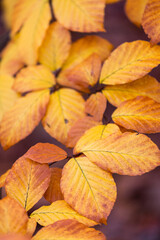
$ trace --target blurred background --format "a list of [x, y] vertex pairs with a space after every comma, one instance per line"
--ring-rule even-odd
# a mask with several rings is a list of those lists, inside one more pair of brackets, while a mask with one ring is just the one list
[[[118, 194], [117, 200], [113, 209], [108, 219], [108, 225], [106, 226], [96, 227], [106, 235], [108, 240], [160, 240], [160, 168], [156, 168], [155, 170], [141, 176], [135, 177], [121, 176], [114, 174], [114, 177], [117, 184]], [[124, 12], [124, 7], [125, 1], [122, 0], [121, 2], [109, 5], [107, 5], [105, 12], [105, 26], [106, 32], [95, 34], [107, 39], [116, 47], [124, 42], [128, 41], [128, 42], [136, 40], [148, 40], [147, 37], [142, 29], [135, 26], [128, 20]], [[4, 151], [0, 145], [0, 175], [10, 168], [16, 159], [23, 155], [29, 148], [38, 142], [45, 142], [54, 143], [64, 148], [65, 150], [65, 147], [51, 137], [45, 132], [40, 124], [31, 135], [6, 151]], [[0, 48], [3, 48], [9, 38], [8, 32], [4, 25], [2, 17], [2, 10], [0, 7]], [[151, 75], [160, 81], [160, 66], [151, 71]], [[160, 149], [160, 134], [151, 134], [150, 136]], [[88, 34], [77, 33], [73, 32], [72, 37], [73, 41]], [[110, 116], [114, 110], [114, 107], [108, 104], [106, 112], [106, 116]]]

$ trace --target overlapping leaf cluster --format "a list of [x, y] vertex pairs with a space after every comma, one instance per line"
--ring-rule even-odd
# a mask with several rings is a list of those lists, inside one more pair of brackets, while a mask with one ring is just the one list
[[[147, 74], [155, 67], [160, 64], [160, 45], [152, 45], [147, 41], [125, 42], [114, 50], [110, 42], [97, 36], [86, 36], [72, 43], [70, 30], [83, 32], [104, 31], [103, 24], [105, 1], [71, 0], [60, 1], [34, 0], [14, 0], [11, 5], [8, 0], [3, 0], [6, 21], [11, 30], [11, 40], [3, 51], [0, 66], [0, 86], [2, 90], [0, 94], [1, 103], [0, 116], [0, 141], [3, 148], [7, 149], [29, 135], [41, 121], [45, 130], [53, 137], [68, 147], [73, 149], [73, 156], [53, 144], [45, 143], [39, 143], [32, 147], [20, 158], [13, 164], [12, 168], [0, 177], [0, 187], [5, 186], [7, 196], [0, 201], [0, 239], [18, 239], [22, 240], [55, 239], [106, 239], [102, 233], [88, 227], [106, 222], [116, 200], [116, 185], [113, 178], [112, 173], [116, 173], [124, 175], [140, 175], [149, 171], [160, 165], [160, 149], [144, 134], [160, 132], [160, 84], [156, 79]], [[126, 0], [126, 12], [130, 19], [137, 16], [136, 21], [141, 21], [145, 31], [150, 35], [153, 43], [159, 42], [158, 31], [160, 27], [158, 20], [147, 20], [157, 6], [156, 14], [160, 17], [159, 1], [152, 0], [144, 1], [138, 1], [137, 5], [142, 17], [136, 15], [130, 1]], [[112, 115], [113, 123], [104, 124], [104, 114], [106, 110], [107, 100], [117, 108]], [[43, 196], [52, 204], [48, 206], [43, 206], [31, 213], [29, 217], [27, 213]], [[53, 163], [64, 159], [68, 160], [63, 169], [48, 166]], [[32, 237], [36, 227], [36, 222], [44, 226], [36, 235]], [[154, 35], [150, 29], [148, 22], [153, 25]], [[53, 10], [57, 21], [52, 21]], [[117, 2], [112, 0], [105, 3]]]

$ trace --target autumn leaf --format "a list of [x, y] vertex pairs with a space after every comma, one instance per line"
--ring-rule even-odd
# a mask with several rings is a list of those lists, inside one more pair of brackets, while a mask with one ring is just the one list
[[62, 169], [58, 168], [52, 168], [50, 169], [51, 175], [50, 182], [48, 187], [44, 195], [45, 199], [51, 203], [58, 200], [62, 200], [64, 199], [63, 196], [62, 191], [61, 193], [60, 182], [62, 174]]
[[53, 87], [55, 84], [56, 83], [54, 75], [52, 74], [48, 68], [42, 65], [37, 65], [33, 66], [30, 66], [26, 68], [23, 68], [17, 75], [14, 82], [13, 89], [18, 92], [22, 93], [39, 90], [42, 90]]
[[62, 172], [61, 185], [62, 192], [64, 196], [64, 200], [74, 209], [79, 213], [90, 219], [91, 219], [97, 222], [105, 223], [108, 216], [113, 207], [116, 197], [116, 187], [115, 183], [111, 174], [101, 169], [91, 162], [85, 157], [80, 157], [78, 158], [73, 158], [67, 162], [67, 163], [64, 167]]
[[152, 45], [153, 44], [156, 44], [160, 42], [160, 1], [158, 0], [148, 0], [147, 3], [146, 8], [145, 8], [142, 20], [142, 26], [145, 32], [151, 40]]
[[118, 85], [109, 86], [109, 85], [104, 88], [103, 93], [111, 104], [115, 106], [118, 106], [123, 102], [130, 99], [134, 98], [138, 96], [146, 96], [151, 98], [155, 101], [159, 102], [160, 104], [160, 83], [154, 78], [148, 75], [147, 75], [142, 78], [134, 81], [130, 83]]
[[11, 28], [12, 23], [12, 19], [13, 11], [15, 5], [17, 1], [18, 0], [11, 0], [13, 1], [7, 0], [3, 0], [1, 3], [1, 4], [3, 11], [3, 19], [5, 23], [8, 28]]
[[30, 218], [28, 219], [27, 228], [26, 235], [30, 236], [31, 237], [34, 233], [36, 229], [37, 223], [35, 220], [36, 219]]
[[53, 236], [54, 236], [54, 240], [76, 240], [74, 239], [81, 240], [89, 240], [87, 239], [94, 240], [106, 240], [105, 236], [101, 232], [96, 230], [93, 228], [89, 228], [83, 224], [78, 222], [75, 220], [60, 220], [62, 221], [58, 221], [53, 224], [42, 228], [32, 239], [33, 240], [43, 240], [41, 239], [53, 240]]
[[26, 210], [27, 211], [33, 207], [42, 197], [48, 187], [50, 179], [50, 170], [47, 164], [40, 164], [30, 160], [22, 156], [22, 157], [17, 160], [13, 165], [11, 170], [6, 180], [5, 189], [7, 193], [8, 196], [13, 198], [21, 204]]
[[138, 97], [124, 102], [113, 112], [112, 117], [113, 121], [118, 124], [128, 129], [132, 129], [141, 133], [156, 133], [160, 132], [160, 103], [158, 103], [151, 99], [147, 97]]
[[75, 122], [73, 126], [71, 128], [68, 133], [67, 140], [67, 144], [66, 142], [67, 147], [71, 147], [70, 148], [74, 147], [76, 143], [83, 134], [89, 129], [95, 126], [100, 124], [100, 122], [98, 122], [92, 117], [87, 116], [82, 118], [81, 118]]
[[0, 200], [0, 234], [9, 233], [20, 233], [24, 235], [26, 233], [27, 229], [28, 217], [26, 212], [24, 208], [20, 206], [20, 204], [16, 201], [8, 196]]
[[77, 221], [82, 223], [88, 226], [93, 226], [98, 224], [95, 221], [88, 219], [72, 209], [64, 200], [60, 200], [58, 201], [57, 201], [48, 206], [43, 206], [32, 213], [30, 217], [35, 219], [40, 225], [45, 226], [46, 226], [60, 220], [69, 219], [77, 220]]
[[47, 0], [42, 0], [44, 1], [38, 1], [34, 8], [34, 10], [27, 19], [20, 32], [20, 34], [18, 42], [18, 47], [20, 55], [25, 63], [28, 65], [35, 65], [38, 58], [38, 49], [40, 46], [45, 36], [46, 31], [50, 21], [51, 17], [49, 5]]
[[125, 12], [130, 21], [132, 22], [139, 27], [141, 26], [143, 14], [148, 0], [126, 0], [125, 7]]
[[81, 151], [85, 146], [86, 145], [88, 145], [88, 143], [91, 143], [104, 138], [108, 138], [109, 136], [110, 135], [114, 133], [121, 134], [121, 132], [119, 128], [116, 124], [109, 124], [105, 125], [98, 125], [94, 127], [93, 127], [86, 131], [84, 135], [80, 138], [76, 145], [74, 149], [74, 154], [80, 153]]
[[54, 12], [55, 16], [60, 23], [67, 28], [73, 31], [84, 32], [90, 32], [105, 31], [103, 26], [104, 16], [104, 12], [105, 4], [104, 0], [99, 0], [97, 3], [97, 0], [91, 0], [93, 1], [87, 0], [78, 0], [74, 1], [70, 0], [61, 0], [61, 4], [59, 4], [59, 0], [54, 0], [53, 3]]
[[49, 92], [48, 90], [44, 90], [42, 91], [38, 91], [34, 93], [29, 94], [24, 97], [22, 97], [17, 100], [15, 105], [6, 112], [5, 113], [1, 122], [0, 131], [0, 139], [2, 147], [6, 150], [7, 149], [21, 140], [30, 134], [36, 126], [37, 126], [44, 115], [46, 110], [47, 105], [49, 101]]
[[24, 62], [20, 55], [19, 56], [18, 47], [18, 40], [19, 36], [16, 36], [15, 38], [10, 41], [9, 42], [6, 47], [5, 47], [1, 53], [1, 56], [2, 58], [0, 62], [0, 72], [6, 74], [13, 75], [24, 66]]
[[151, 47], [150, 43], [146, 41], [138, 40], [136, 41], [130, 42], [126, 42], [121, 45], [111, 53], [110, 57], [106, 60], [102, 68], [101, 76], [100, 79], [100, 83], [112, 85], [128, 83], [133, 81], [139, 78], [144, 76], [160, 63], [160, 46], [155, 46]]
[[0, 188], [4, 186], [5, 184], [6, 179], [10, 171], [10, 169], [8, 170], [3, 174], [0, 176]]
[[122, 134], [117, 133], [110, 135], [109, 138], [105, 138], [101, 140], [98, 140], [83, 147], [81, 150], [90, 160], [98, 166], [105, 170], [107, 170], [113, 173], [116, 173], [124, 175], [140, 175], [147, 172], [152, 170], [160, 164], [160, 152], [157, 146], [147, 136], [140, 134], [126, 132]]
[[53, 137], [64, 144], [66, 143], [67, 137], [68, 132], [72, 125], [80, 118], [85, 116], [84, 109], [84, 100], [80, 94], [74, 90], [65, 88], [62, 88], [52, 94], [50, 98], [49, 107], [48, 105], [47, 111], [44, 118], [42, 122], [45, 130]]
[[110, 4], [115, 3], [120, 1], [122, 0], [105, 0], [106, 4]]
[[87, 113], [92, 116], [93, 116], [93, 118], [97, 121], [102, 121], [103, 115], [106, 109], [106, 102], [107, 104], [105, 96], [102, 93], [98, 92], [96, 93], [91, 95], [87, 100], [85, 104], [85, 109], [86, 113]]
[[47, 143], [37, 143], [37, 144], [33, 146], [25, 153], [25, 157], [30, 159], [36, 162], [41, 163], [49, 163], [59, 161], [65, 159], [67, 157], [67, 153], [64, 150], [53, 144]]
[[24, 236], [20, 234], [10, 233], [11, 234], [0, 235], [0, 240], [30, 240], [32, 239], [28, 236]]
[[13, 106], [17, 99], [18, 99], [19, 95], [12, 90], [12, 87], [14, 80], [11, 76], [4, 74], [0, 74], [0, 121], [2, 118], [3, 114]]
[[11, 34], [12, 36], [22, 27], [25, 22], [30, 16], [34, 10], [39, 1], [36, 0], [16, 0], [16, 1], [13, 8], [12, 15], [11, 20], [12, 18], [11, 25]]
[[46, 34], [41, 46], [39, 49], [39, 56], [38, 58], [39, 62], [46, 66], [51, 70], [54, 71], [62, 67], [62, 66], [64, 62], [67, 58], [68, 57], [71, 45], [71, 36], [70, 32], [57, 22], [53, 22], [48, 28], [46, 32]]

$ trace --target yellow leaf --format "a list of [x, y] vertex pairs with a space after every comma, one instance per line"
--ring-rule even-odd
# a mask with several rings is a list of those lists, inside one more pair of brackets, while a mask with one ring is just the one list
[[160, 63], [160, 46], [155, 46], [151, 47], [150, 43], [146, 41], [138, 40], [137, 41], [129, 42], [124, 43], [111, 53], [110, 57], [106, 60], [102, 68], [102, 71], [100, 79], [100, 83], [112, 85], [128, 83], [133, 81], [139, 78], [144, 76]]
[[1, 1], [3, 12], [3, 16], [5, 23], [7, 26], [7, 27], [11, 28], [12, 22], [12, 16], [14, 7], [17, 1], [18, 0], [11, 0], [13, 1], [9, 0], [3, 0]]
[[115, 3], [120, 1], [122, 0], [105, 0], [106, 4], [110, 4]]
[[49, 163], [59, 161], [65, 159], [67, 157], [67, 153], [64, 150], [53, 144], [47, 143], [37, 143], [37, 144], [33, 146], [25, 153], [25, 157], [37, 162], [42, 163]]
[[107, 104], [105, 96], [102, 93], [98, 92], [96, 94], [92, 94], [87, 100], [85, 104], [85, 109], [86, 113], [90, 114], [96, 121], [102, 121], [104, 112], [105, 112], [106, 108], [106, 104]]
[[158, 0], [148, 0], [147, 3], [146, 8], [145, 8], [142, 20], [142, 26], [145, 32], [151, 40], [152, 44], [156, 44], [160, 42], [160, 1]]
[[30, 16], [34, 10], [36, 6], [37, 3], [38, 5], [38, 1], [36, 0], [17, 0], [14, 6], [12, 14], [11, 31], [11, 35], [13, 36], [22, 26], [25, 22]]
[[148, 0], [126, 0], [125, 7], [125, 12], [130, 21], [132, 22], [139, 27], [141, 26], [142, 18], [144, 11], [146, 5]]
[[58, 221], [53, 224], [42, 228], [32, 239], [33, 240], [43, 240], [41, 239], [53, 240], [53, 236], [54, 236], [54, 240], [83, 240], [106, 240], [106, 239], [102, 232], [96, 230], [92, 228], [89, 228], [83, 224], [78, 222], [75, 220], [60, 220], [62, 221]]
[[6, 179], [10, 171], [10, 168], [9, 170], [4, 173], [4, 174], [0, 176], [0, 188], [4, 186], [5, 184]]
[[130, 83], [124, 84], [119, 85], [107, 86], [104, 88], [103, 93], [111, 104], [115, 106], [118, 106], [123, 102], [130, 99], [134, 98], [138, 96], [147, 96], [160, 103], [160, 83], [154, 78], [148, 75], [147, 75], [142, 78], [134, 81]]
[[77, 221], [82, 223], [88, 226], [93, 226], [98, 224], [94, 221], [86, 218], [75, 211], [63, 200], [60, 200], [53, 203], [49, 206], [43, 206], [37, 210], [32, 213], [30, 217], [35, 219], [40, 225], [45, 226], [46, 226], [60, 220], [69, 219], [77, 220]]
[[48, 28], [44, 39], [41, 46], [39, 50], [39, 56], [38, 58], [39, 62], [46, 66], [51, 70], [54, 71], [60, 68], [61, 68], [62, 65], [67, 58], [68, 57], [71, 45], [71, 37], [70, 32], [57, 22], [53, 22]]
[[61, 185], [62, 192], [64, 196], [64, 200], [79, 213], [84, 216], [97, 222], [105, 223], [108, 216], [113, 207], [116, 197], [116, 187], [115, 183], [111, 174], [101, 169], [91, 162], [85, 157], [80, 157], [78, 158], [73, 158], [67, 162], [67, 163], [64, 167], [62, 172]]
[[94, 142], [83, 147], [81, 150], [90, 160], [98, 166], [105, 170], [107, 170], [113, 173], [116, 173], [124, 175], [140, 175], [147, 172], [152, 170], [160, 164], [160, 151], [156, 145], [147, 136], [140, 134], [126, 132], [122, 134], [116, 133], [111, 135], [107, 138], [100, 140]]
[[67, 142], [66, 146], [71, 148], [75, 146], [77, 141], [78, 141], [81, 136], [89, 129], [95, 126], [100, 124], [100, 122], [94, 121], [96, 120], [92, 118], [94, 117], [83, 117], [85, 118], [81, 118], [75, 122], [75, 123], [71, 128], [68, 133]]
[[91, 55], [86, 59], [82, 62], [71, 69], [65, 70], [62, 72], [58, 78], [58, 82], [62, 84], [63, 85], [73, 87], [77, 89], [85, 92], [89, 92], [89, 85], [92, 86], [94, 86], [97, 82], [98, 81], [101, 69], [101, 61], [99, 55], [98, 55], [95, 53], [94, 53]]
[[10, 234], [6, 234], [0, 235], [0, 240], [31, 240], [31, 238], [30, 237], [21, 235], [22, 234], [8, 233]]
[[47, 0], [41, 0], [40, 2], [39, 0], [34, 9], [34, 10], [26, 21], [21, 30], [20, 33], [18, 44], [19, 51], [20, 55], [25, 63], [28, 65], [35, 65], [38, 57], [38, 49], [40, 46], [45, 36], [45, 33], [49, 24], [51, 17], [50, 11], [49, 4]]
[[95, 0], [89, 1], [91, 0], [61, 0], [61, 4], [59, 4], [59, 0], [54, 0], [53, 3], [54, 12], [55, 16], [60, 23], [67, 28], [73, 31], [84, 32], [90, 32], [105, 31], [103, 26], [104, 16], [105, 3], [104, 0], [98, 0], [100, 1]]
[[1, 120], [4, 113], [12, 107], [18, 98], [18, 94], [13, 91], [12, 88], [12, 87], [14, 80], [11, 76], [4, 74], [0, 74], [0, 120]]
[[85, 132], [85, 133], [79, 140], [76, 145], [74, 149], [74, 154], [80, 153], [84, 146], [89, 144], [87, 143], [91, 143], [101, 139], [106, 138], [110, 135], [116, 132], [117, 134], [121, 134], [121, 132], [118, 126], [114, 124], [109, 124], [105, 125], [100, 125], [93, 127]]
[[34, 233], [36, 229], [37, 223], [33, 218], [29, 218], [28, 221], [27, 227], [27, 231], [26, 234], [31, 237]]
[[63, 200], [63, 195], [60, 188], [60, 181], [62, 174], [62, 169], [58, 168], [52, 168], [50, 169], [51, 175], [51, 177], [49, 186], [46, 191], [44, 195], [45, 199], [51, 203], [58, 200]]
[[51, 96], [48, 108], [44, 118], [42, 122], [45, 130], [53, 137], [64, 144], [66, 143], [67, 137], [68, 132], [71, 127], [78, 119], [83, 117], [85, 116], [84, 109], [84, 100], [80, 94], [74, 90], [65, 88], [61, 88], [61, 89], [53, 93]]
[[12, 197], [13, 198], [21, 204], [26, 210], [27, 211], [33, 207], [42, 197], [44, 193], [48, 187], [50, 179], [50, 170], [48, 165], [46, 164], [40, 164], [30, 160], [22, 156], [22, 157], [17, 160], [13, 165], [11, 170], [6, 180], [6, 183], [5, 188], [8, 196]]
[[101, 61], [103, 61], [108, 57], [110, 53], [113, 48], [113, 45], [108, 41], [98, 36], [92, 35], [89, 36], [86, 36], [74, 42], [71, 46], [71, 48], [69, 56], [66, 61], [64, 65], [63, 64], [63, 69], [73, 68], [74, 67], [82, 62], [95, 52], [100, 57]]
[[0, 201], [0, 234], [9, 233], [18, 233], [25, 234], [27, 229], [28, 216], [24, 208], [19, 205], [21, 204], [18, 203], [13, 199], [7, 196], [1, 200]]
[[24, 63], [20, 55], [19, 56], [18, 47], [18, 37], [16, 37], [16, 38], [10, 41], [4, 49], [1, 54], [2, 59], [1, 60], [0, 65], [0, 69], [1, 73], [10, 74], [8, 75], [13, 75], [24, 66]]
[[34, 93], [29, 94], [24, 97], [22, 97], [17, 100], [15, 105], [6, 112], [5, 113], [2, 119], [0, 127], [0, 139], [3, 149], [7, 149], [16, 143], [30, 134], [36, 126], [37, 126], [44, 115], [46, 110], [47, 105], [49, 101], [49, 92], [48, 90], [44, 90], [42, 91], [38, 91]]
[[37, 90], [41, 90], [53, 87], [55, 84], [55, 78], [48, 68], [42, 65], [37, 65], [33, 66], [30, 66], [26, 68], [23, 68], [17, 75], [14, 82], [13, 89], [18, 92], [23, 93]]
[[114, 122], [128, 129], [131, 129], [137, 131], [141, 133], [155, 133], [160, 132], [160, 103], [158, 103], [151, 99], [147, 97], [136, 97], [138, 98], [131, 99], [124, 102], [120, 104], [120, 106], [116, 109], [112, 115], [112, 118]]

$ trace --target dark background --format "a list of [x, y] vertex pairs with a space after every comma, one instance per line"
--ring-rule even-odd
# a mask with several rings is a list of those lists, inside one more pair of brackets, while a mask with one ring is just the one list
[[[108, 240], [160, 240], [160, 191], [159, 187], [160, 175], [160, 169], [159, 167], [149, 173], [137, 177], [121, 176], [114, 174], [114, 177], [117, 184], [118, 194], [117, 200], [111, 214], [108, 219], [108, 225], [106, 226], [96, 227], [107, 235]], [[122, 43], [128, 41], [128, 42], [136, 40], [148, 40], [146, 35], [144, 33], [143, 29], [138, 28], [129, 21], [125, 15], [124, 10], [124, 1], [107, 6], [105, 13], [105, 26], [106, 32], [96, 34], [109, 40], [113, 44], [115, 48]], [[11, 167], [15, 160], [25, 153], [30, 147], [38, 142], [46, 142], [55, 143], [64, 148], [64, 146], [56, 141], [45, 132], [40, 124], [33, 132], [31, 135], [6, 151], [4, 151], [0, 146], [0, 175], [2, 174]], [[2, 12], [1, 10], [0, 21], [0, 42], [1, 46], [5, 43], [8, 36], [2, 20]], [[160, 134], [149, 135], [154, 142], [160, 147]], [[160, 67], [156, 67], [150, 74], [160, 80]], [[73, 41], [85, 35], [81, 33], [72, 33]], [[106, 113], [108, 117], [111, 114], [115, 108], [108, 104], [107, 112]]]

